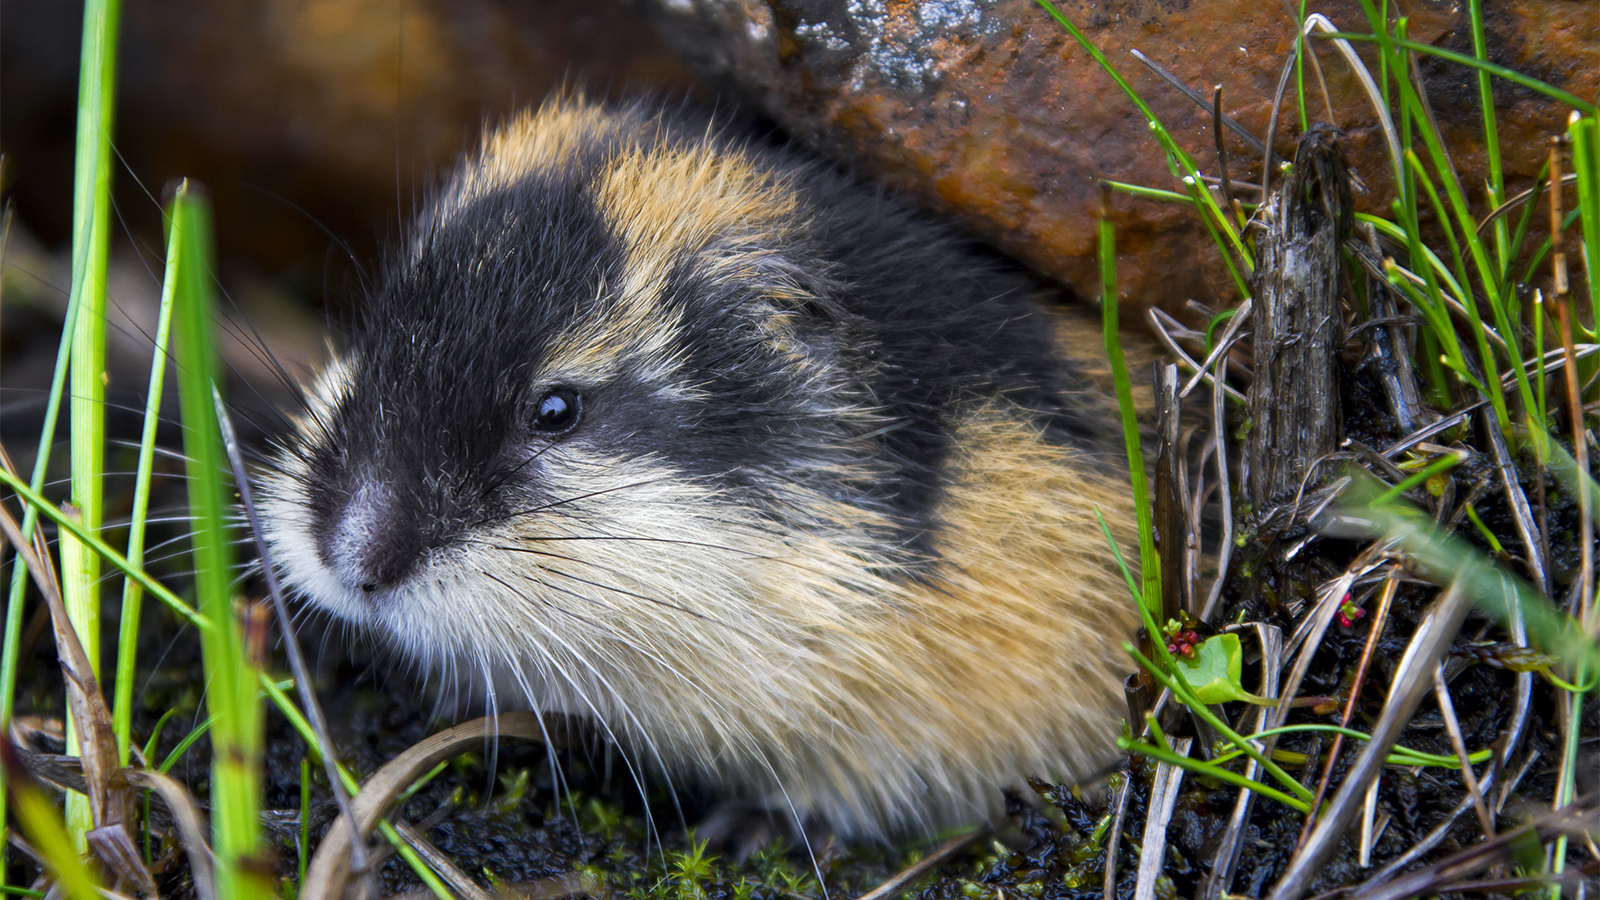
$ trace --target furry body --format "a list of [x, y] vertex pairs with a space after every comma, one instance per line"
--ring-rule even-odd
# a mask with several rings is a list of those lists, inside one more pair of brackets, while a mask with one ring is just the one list
[[275, 563], [307, 601], [372, 632], [447, 685], [471, 685], [501, 707], [528, 706], [594, 718], [645, 766], [829, 824], [844, 836], [886, 836], [988, 817], [1022, 775], [1080, 776], [1108, 758], [1119, 715], [1122, 650], [1136, 618], [1095, 516], [1097, 506], [1129, 547], [1129, 491], [1113, 463], [1115, 412], [1061, 353], [1060, 325], [1019, 280], [977, 257], [949, 234], [852, 181], [785, 152], [722, 135], [705, 120], [648, 106], [605, 107], [563, 97], [500, 128], [446, 183], [388, 267], [355, 332], [312, 389], [307, 411], [267, 478], [265, 505]]

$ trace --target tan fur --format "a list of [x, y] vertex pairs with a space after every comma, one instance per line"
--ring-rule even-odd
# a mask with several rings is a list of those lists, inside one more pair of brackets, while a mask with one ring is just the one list
[[[797, 491], [786, 502], [812, 515], [809, 525], [780, 532], [710, 488], [685, 481], [661, 461], [607, 459], [567, 445], [549, 451], [542, 477], [558, 495], [577, 497], [568, 516], [522, 518], [481, 537], [381, 613], [387, 632], [416, 638], [409, 653], [465, 662], [457, 677], [494, 683], [502, 704], [527, 703], [589, 717], [633, 749], [636, 761], [759, 796], [779, 810], [811, 811], [863, 835], [882, 827], [915, 831], [983, 819], [997, 812], [1001, 789], [1029, 774], [1066, 778], [1085, 775], [1109, 757], [1121, 710], [1116, 681], [1129, 667], [1120, 646], [1135, 626], [1133, 603], [1108, 558], [1096, 515], [1097, 507], [1130, 556], [1133, 532], [1126, 487], [1077, 455], [1050, 444], [1002, 404], [974, 411], [959, 427], [953, 484], [939, 512], [948, 525], [936, 547], [944, 559], [925, 582], [901, 578], [868, 537], [874, 523], [861, 510]], [[293, 522], [304, 500], [274, 492], [267, 501], [269, 515]], [[557, 557], [530, 556], [515, 549], [563, 538]]]
[[733, 277], [748, 260], [749, 249], [776, 244], [797, 203], [790, 190], [737, 153], [720, 153], [708, 147], [669, 148], [648, 144], [629, 148], [612, 160], [590, 185], [596, 201], [627, 253], [626, 277], [598, 314], [552, 342], [551, 372], [609, 378], [624, 361], [634, 373], [664, 384], [676, 367], [677, 353], [670, 341], [676, 330], [675, 314], [660, 307], [660, 296], [674, 268], [687, 257], [696, 259], [706, 273]]
[[[660, 293], [674, 267], [690, 256], [712, 276], [748, 278], [763, 248], [780, 245], [796, 222], [797, 200], [784, 180], [760, 169], [740, 151], [706, 145], [668, 146], [661, 130], [626, 120], [630, 113], [587, 104], [580, 95], [561, 95], [487, 135], [477, 163], [467, 166], [447, 191], [434, 215], [446, 220], [477, 197], [530, 176], [559, 169], [585, 146], [610, 138], [624, 145], [588, 187], [627, 254], [626, 280], [610, 287], [597, 313], [554, 340], [545, 372], [555, 382], [613, 377], [620, 365], [659, 384], [667, 385], [680, 360], [680, 350], [671, 341], [676, 332], [675, 314], [659, 306]], [[788, 285], [771, 284], [774, 300], [794, 300]], [[774, 342], [787, 339], [781, 327], [774, 327]]]
[[[973, 414], [960, 429], [956, 481], [940, 511], [949, 526], [937, 549], [945, 556], [931, 581], [909, 582], [871, 573], [893, 570], [865, 539], [861, 512], [814, 496], [791, 499], [815, 515], [814, 528], [779, 534], [647, 462], [582, 461], [547, 473], [552, 482], [599, 493], [582, 504], [582, 518], [604, 518], [612, 535], [672, 541], [631, 547], [623, 564], [616, 546], [573, 540], [540, 578], [572, 589], [571, 575], [607, 584], [573, 614], [531, 626], [520, 613], [490, 634], [558, 634], [549, 667], [574, 674], [541, 702], [582, 715], [596, 715], [648, 759], [765, 797], [776, 807], [817, 810], [833, 821], [888, 822], [915, 829], [981, 819], [994, 813], [1000, 789], [1028, 774], [1072, 778], [1108, 759], [1120, 712], [1117, 676], [1129, 668], [1120, 645], [1134, 629], [1135, 612], [1120, 576], [1111, 569], [1095, 511], [1098, 507], [1127, 550], [1133, 540], [1126, 488], [1053, 445], [1001, 407]], [[538, 531], [506, 536], [513, 543], [585, 528], [548, 520], [518, 526]], [[527, 604], [484, 599], [474, 618], [503, 616]], [[499, 563], [510, 581], [527, 561], [514, 555]], [[518, 658], [522, 641], [510, 640], [501, 652]]]
[[459, 204], [538, 173], [558, 170], [579, 151], [613, 133], [619, 123], [608, 109], [585, 102], [580, 94], [555, 95], [535, 110], [524, 111], [503, 126], [486, 132], [476, 163], [462, 169], [458, 180], [449, 191], [452, 200]]

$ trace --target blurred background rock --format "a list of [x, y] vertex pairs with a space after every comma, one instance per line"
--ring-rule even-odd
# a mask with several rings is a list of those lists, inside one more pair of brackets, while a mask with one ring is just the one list
[[[604, 93], [652, 90], [683, 94], [695, 83], [692, 75], [639, 13], [613, 0], [549, 0], [545, 2], [407, 0], [125, 0], [114, 143], [121, 163], [114, 185], [116, 241], [113, 248], [111, 375], [115, 402], [136, 402], [142, 391], [159, 289], [162, 238], [159, 200], [168, 181], [186, 175], [207, 187], [214, 203], [221, 282], [232, 300], [226, 357], [250, 388], [232, 395], [271, 430], [267, 409], [291, 401], [249, 339], [253, 328], [292, 374], [302, 374], [323, 352], [324, 303], [336, 314], [358, 294], [362, 269], [371, 270], [379, 247], [446, 165], [475, 144], [480, 128], [570, 82]], [[4, 151], [3, 190], [15, 216], [5, 256], [1, 434], [23, 434], [36, 425], [56, 347], [50, 324], [65, 308], [81, 5], [71, 0], [0, 4], [0, 150]]]

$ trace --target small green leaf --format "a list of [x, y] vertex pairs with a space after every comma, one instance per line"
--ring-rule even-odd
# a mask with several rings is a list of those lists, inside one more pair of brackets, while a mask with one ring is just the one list
[[1174, 657], [1177, 673], [1203, 703], [1210, 705], [1235, 700], [1260, 705], [1274, 705], [1275, 701], [1255, 695], [1245, 690], [1242, 685], [1242, 651], [1239, 637], [1234, 634], [1220, 634], [1210, 638], [1195, 647], [1192, 657]]

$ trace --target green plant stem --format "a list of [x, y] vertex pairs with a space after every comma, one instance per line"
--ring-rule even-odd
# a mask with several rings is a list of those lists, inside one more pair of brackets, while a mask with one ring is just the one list
[[298, 840], [297, 876], [296, 887], [297, 892], [304, 887], [310, 854], [310, 793], [311, 769], [309, 756], [303, 756], [300, 765], [300, 816]]
[[[1414, 120], [1435, 171], [1444, 187], [1449, 206], [1463, 235], [1481, 288], [1492, 313], [1498, 331], [1507, 341], [1504, 348], [1514, 369], [1522, 406], [1526, 410], [1534, 408], [1534, 398], [1520, 352], [1520, 343], [1509, 316], [1506, 296], [1501, 292], [1497, 268], [1490, 258], [1482, 240], [1476, 238], [1476, 225], [1456, 171], [1443, 145], [1443, 140], [1431, 115], [1409, 78], [1399, 77], [1400, 101], [1408, 119]], [[1501, 393], [1492, 354], [1482, 360], [1493, 399]], [[1498, 400], [1495, 405], [1500, 427], [1509, 434], [1513, 424], [1502, 400]], [[1409, 56], [1396, 55], [1397, 70], [1410, 72]], [[1403, 48], [1400, 53], [1411, 52], [1411, 42], [1397, 36], [1392, 43]], [[1476, 304], [1470, 295], [1462, 298], [1475, 317]], [[1362, 0], [1364, 6], [1370, 6], [1370, 0]], [[1466, 56], [1476, 65], [1478, 60]]]
[[[115, 99], [116, 48], [121, 0], [86, 0], [80, 70], [73, 207], [72, 272], [70, 294], [79, 309], [74, 325], [70, 370], [71, 500], [86, 531], [97, 535], [102, 523], [105, 431], [106, 274], [110, 227], [111, 138]], [[100, 559], [76, 541], [65, 537], [60, 544], [62, 594], [68, 617], [98, 679], [100, 672]], [[67, 829], [82, 850], [87, 846], [84, 834], [94, 826], [86, 796], [69, 793], [65, 813]], [[66, 733], [68, 755], [79, 754], [77, 725], [69, 715]]]
[[[1397, 744], [1392, 749], [1387, 763], [1401, 765], [1426, 765], [1454, 769], [1459, 767], [1459, 758], [1454, 755], [1446, 756], [1422, 752]], [[1309, 732], [1332, 733], [1363, 741], [1370, 740], [1370, 735], [1356, 730], [1334, 725], [1312, 724], [1282, 726], [1261, 731], [1245, 736], [1249, 740], [1261, 740], [1276, 735]], [[1469, 754], [1469, 761], [1475, 765], [1485, 762], [1492, 758], [1492, 751], [1485, 749]], [[1238, 751], [1231, 751], [1212, 759], [1213, 763], [1220, 763], [1243, 754]]]
[[1164, 762], [1203, 775], [1210, 776], [1242, 788], [1253, 791], [1304, 813], [1310, 812], [1310, 801], [1291, 796], [1262, 782], [1255, 781], [1211, 763], [1180, 756], [1173, 752], [1150, 744], [1137, 742], [1120, 737], [1117, 742], [1119, 747], [1127, 751], [1138, 752], [1160, 762]]
[[[1480, 109], [1484, 130], [1484, 144], [1488, 169], [1488, 201], [1491, 208], [1497, 206], [1503, 201], [1505, 192], [1497, 119], [1490, 74], [1486, 69], [1480, 68], [1476, 72], [1479, 91]], [[1481, 0], [1469, 0], [1469, 13], [1473, 42], [1473, 55], [1480, 62], [1488, 62], [1488, 48]], [[1503, 263], [1510, 259], [1510, 237], [1506, 221], [1502, 218], [1495, 222], [1496, 257]], [[1506, 290], [1502, 284], [1501, 293]]]
[[[1201, 212], [1201, 219], [1215, 245], [1221, 250], [1232, 244], [1236, 252], [1253, 271], [1253, 260], [1234, 227], [1232, 220], [1226, 217], [1220, 207], [1214, 202], [1205, 202], [1210, 199], [1210, 192], [1206, 185], [1197, 177], [1185, 177], [1184, 183], [1190, 190], [1196, 206]], [[1241, 272], [1231, 253], [1221, 252], [1221, 256], [1241, 299], [1252, 295], [1245, 273]], [[1228, 244], [1223, 240], [1228, 237]]]
[[1130, 592], [1130, 596], [1142, 606], [1143, 602], [1143, 595], [1139, 583], [1134, 579], [1101, 511], [1098, 505], [1095, 509], [1098, 521], [1116, 562]]
[[[1181, 679], [1170, 676], [1130, 644], [1125, 644], [1124, 649], [1159, 682], [1173, 692], [1174, 697], [1188, 706], [1193, 714], [1204, 721], [1287, 788], [1308, 803], [1313, 797], [1313, 793], [1286, 772], [1268, 757], [1253, 746], [1199, 700]], [[1154, 641], [1159, 653], [1170, 663], [1171, 658], [1162, 642]]]
[[1528, 200], [1523, 204], [1507, 255], [1503, 258], [1501, 278], [1505, 291], [1514, 289], [1507, 283], [1513, 274], [1515, 264], [1522, 251], [1533, 217], [1540, 203], [1545, 182], [1549, 174], [1549, 162], [1547, 157], [1534, 178]]
[[1306, 0], [1302, 0], [1298, 5], [1296, 21], [1295, 72], [1296, 96], [1300, 130], [1303, 135], [1309, 128], [1309, 121], [1306, 98], [1305, 81], [1305, 56], [1308, 49], [1305, 25], [1307, 6]]
[[[142, 568], [146, 519], [148, 512], [155, 448], [168, 352], [172, 305], [177, 286], [178, 262], [183, 250], [182, 239], [185, 229], [170, 227], [170, 215], [165, 274], [151, 361], [127, 547], [126, 559], [130, 565]], [[129, 764], [130, 753], [133, 686], [137, 656], [137, 641], [142, 611], [143, 588], [134, 578], [124, 575], [114, 694], [113, 722], [121, 765]]]
[[163, 759], [161, 763], [156, 767], [156, 771], [164, 774], [169, 772], [190, 748], [214, 726], [217, 720], [217, 715], [212, 715], [204, 719], [184, 736]]
[[[1547, 236], [1530, 256], [1522, 277], [1523, 282], [1532, 281], [1553, 249], [1553, 244]], [[1570, 230], [1579, 220], [1582, 210], [1574, 209], [1565, 214], [1562, 224], [1563, 231]]]
[[[379, 820], [378, 830], [425, 884], [442, 900], [452, 900], [453, 895], [433, 871], [387, 820]], [[287, 686], [275, 683], [262, 675], [261, 685], [305, 743], [310, 754], [321, 760], [317, 750], [318, 741], [309, 721], [285, 692]], [[361, 785], [342, 764], [335, 764], [338, 775], [353, 799], [358, 793]]]
[[1448, 322], [1448, 314], [1439, 306], [1434, 304], [1402, 274], [1398, 266], [1390, 262], [1388, 266], [1390, 284], [1398, 289], [1423, 315], [1429, 326], [1424, 333], [1444, 344], [1443, 351], [1437, 356], [1464, 383], [1469, 385], [1481, 394], [1488, 397], [1488, 391], [1467, 365], [1459, 344], [1455, 339], [1455, 332]]
[[[1584, 693], [1569, 690], [1559, 699], [1566, 704], [1568, 728], [1563, 741], [1560, 775], [1552, 805], [1553, 809], [1560, 809], [1572, 803], [1576, 795], [1576, 770], [1580, 758], [1581, 720], [1583, 709]], [[1554, 843], [1554, 851], [1551, 858], [1551, 874], [1558, 875], [1564, 871], [1569, 837], [1562, 833]], [[1559, 900], [1561, 893], [1559, 886], [1553, 886], [1552, 900]], [[1584, 680], [1584, 666], [1580, 665], [1577, 678], [1580, 682]]]
[[[1465, 293], [1460, 283], [1446, 266], [1442, 259], [1430, 248], [1422, 246], [1423, 258], [1428, 264], [1429, 269], [1435, 277], [1442, 280], [1445, 288], [1459, 299]], [[1399, 243], [1405, 243], [1407, 239], [1406, 229], [1400, 225], [1367, 213], [1356, 212], [1356, 221], [1372, 225], [1381, 234]], [[1414, 271], [1409, 268], [1402, 271]]]

